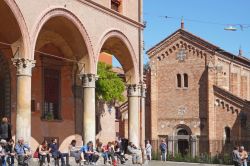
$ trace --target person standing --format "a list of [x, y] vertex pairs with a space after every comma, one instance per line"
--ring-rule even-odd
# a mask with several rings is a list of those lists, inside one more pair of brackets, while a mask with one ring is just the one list
[[8, 118], [7, 117], [3, 117], [2, 120], [0, 127], [0, 139], [3, 139], [7, 141], [7, 142], [12, 138], [11, 131], [11, 126], [8, 122]]
[[152, 160], [152, 147], [149, 140], [147, 140], [147, 143], [145, 148], [146, 152], [147, 158], [149, 161]]
[[241, 146], [240, 148], [240, 152], [241, 162], [242, 160], [241, 166], [247, 166], [247, 162], [248, 154], [244, 148], [244, 146]]
[[161, 155], [161, 159], [162, 161], [166, 161], [167, 149], [167, 145], [165, 141], [166, 140], [162, 140], [160, 146]]
[[241, 166], [241, 158], [239, 152], [239, 147], [237, 146], [235, 147], [234, 148], [234, 149], [232, 153], [232, 158], [234, 166]]

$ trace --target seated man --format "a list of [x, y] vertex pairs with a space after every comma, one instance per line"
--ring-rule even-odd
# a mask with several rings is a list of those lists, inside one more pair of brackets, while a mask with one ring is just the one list
[[52, 155], [52, 157], [56, 160], [60, 158], [61, 160], [61, 165], [64, 166], [65, 166], [65, 162], [64, 157], [66, 157], [66, 166], [70, 166], [69, 161], [69, 154], [67, 153], [61, 153], [59, 150], [58, 144], [57, 143], [57, 139], [52, 139], [52, 142], [49, 147], [50, 147], [51, 150], [50, 151]]
[[132, 160], [133, 164], [141, 164], [141, 150], [136, 147], [132, 142], [129, 142], [128, 147], [127, 146], [128, 153], [132, 155]]
[[30, 149], [30, 147], [26, 144], [24, 144], [24, 140], [23, 138], [19, 138], [17, 144], [16, 144], [14, 149], [16, 153], [18, 162], [18, 166], [28, 166], [28, 163], [32, 155]]
[[95, 153], [93, 147], [93, 143], [94, 142], [90, 141], [86, 144], [88, 145], [85, 145], [80, 149], [81, 153], [81, 158], [86, 159], [87, 162], [91, 164], [94, 164], [98, 161], [99, 157], [96, 152]]
[[15, 155], [14, 146], [14, 140], [12, 139], [10, 139], [7, 144], [6, 147], [6, 149], [7, 159], [6, 159], [8, 164], [10, 165], [8, 166], [14, 166], [14, 159]]

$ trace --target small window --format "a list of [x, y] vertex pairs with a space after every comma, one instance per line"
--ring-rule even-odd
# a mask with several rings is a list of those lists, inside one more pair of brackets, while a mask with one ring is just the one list
[[122, 3], [118, 0], [111, 0], [111, 9], [115, 10], [115, 11], [119, 12], [120, 3]]
[[180, 88], [181, 88], [181, 81], [182, 83], [181, 78], [181, 74], [177, 74], [177, 87]]
[[230, 134], [230, 128], [229, 127], [225, 127], [225, 134], [226, 138], [225, 139], [225, 143], [230, 143], [230, 136], [231, 132]]
[[184, 87], [187, 88], [188, 86], [188, 76], [185, 72], [184, 77]]

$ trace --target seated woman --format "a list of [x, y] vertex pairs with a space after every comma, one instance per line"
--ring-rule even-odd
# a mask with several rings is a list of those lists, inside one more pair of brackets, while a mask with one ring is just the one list
[[69, 156], [74, 157], [77, 164], [78, 163], [81, 161], [81, 154], [80, 149], [76, 147], [76, 140], [72, 140], [69, 146]]
[[48, 145], [48, 143], [45, 139], [40, 146], [39, 144], [38, 158], [39, 156], [40, 166], [42, 166], [45, 162], [45, 158], [47, 158], [48, 166], [50, 163], [50, 154], [49, 156], [50, 149]]

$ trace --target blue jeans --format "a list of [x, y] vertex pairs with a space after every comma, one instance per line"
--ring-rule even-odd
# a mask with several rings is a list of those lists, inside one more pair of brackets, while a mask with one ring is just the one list
[[166, 161], [166, 152], [165, 151], [161, 151], [162, 161]]
[[2, 156], [1, 159], [1, 166], [6, 166], [6, 156]]
[[14, 166], [14, 156], [7, 156], [6, 160], [9, 166]]

